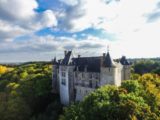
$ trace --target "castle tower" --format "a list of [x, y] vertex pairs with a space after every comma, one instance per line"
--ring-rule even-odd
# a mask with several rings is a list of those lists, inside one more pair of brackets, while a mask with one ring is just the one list
[[74, 91], [74, 76], [73, 71], [74, 67], [72, 65], [71, 60], [71, 56], [72, 52], [70, 51], [66, 52], [68, 51], [65, 51], [65, 56], [63, 60], [61, 62], [59, 68], [59, 76], [60, 92], [60, 99], [62, 104], [67, 105], [72, 101], [73, 101]]
[[103, 85], [104, 85], [108, 84], [120, 86], [121, 84], [121, 70], [122, 68], [120, 64], [114, 62], [111, 57], [109, 51], [108, 51], [106, 55], [103, 55], [102, 62], [103, 62], [101, 68], [100, 79], [101, 77], [100, 82], [101, 87]]
[[129, 62], [127, 60], [125, 56], [121, 56], [123, 57], [120, 59], [120, 62], [123, 66], [122, 72], [122, 76], [121, 79], [124, 80], [129, 80], [130, 78], [130, 66], [131, 66]]
[[53, 64], [52, 81], [53, 92], [58, 93], [59, 93], [61, 102], [64, 105], [68, 105], [72, 102], [77, 101], [82, 101], [85, 96], [99, 87], [109, 84], [112, 85], [120, 86], [122, 80], [126, 80], [130, 78], [130, 64], [126, 59], [124, 55], [121, 59], [113, 60], [112, 59], [109, 52], [109, 47], [107, 53], [108, 54], [104, 53], [103, 56], [86, 57], [82, 57], [78, 56], [77, 58], [71, 58], [72, 55], [72, 51], [65, 51], [64, 54], [64, 58], [57, 61], [56, 62], [56, 57], [52, 62]]
[[58, 72], [58, 68], [59, 66], [57, 60], [56, 62], [56, 57], [55, 57], [52, 62], [52, 89], [53, 87], [52, 92], [54, 93], [58, 93], [59, 91], [59, 85]]

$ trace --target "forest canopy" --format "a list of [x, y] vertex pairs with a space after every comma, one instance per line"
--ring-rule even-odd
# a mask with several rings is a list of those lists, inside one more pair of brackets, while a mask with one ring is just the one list
[[87, 96], [82, 102], [73, 104], [70, 106], [65, 108], [64, 112], [64, 116], [63, 114], [60, 119], [63, 120], [156, 120], [160, 119], [160, 77], [154, 74], [155, 75], [149, 74], [145, 74], [141, 76], [136, 80], [130, 80], [124, 81], [120, 87], [109, 85], [104, 86], [96, 90]]
[[59, 101], [59, 97], [58, 96], [51, 93], [51, 83], [52, 77], [51, 79], [52, 68], [51, 64], [47, 63], [26, 63], [28, 64], [24, 64], [17, 66], [15, 66], [12, 70], [8, 71], [7, 71], [9, 67], [3, 67], [5, 66], [0, 67], [1, 71], [0, 84], [0, 119], [3, 120], [56, 120], [61, 110], [61, 105]]
[[133, 62], [132, 67], [132, 72], [130, 80], [123, 81], [120, 87], [109, 85], [104, 86], [98, 89], [86, 96], [82, 102], [74, 103], [66, 107], [62, 106], [59, 99], [59, 95], [52, 93], [52, 67], [51, 63], [43, 62], [31, 62], [18, 65], [0, 65], [0, 119], [3, 120], [67, 120], [160, 120], [160, 64], [159, 60], [139, 60]]

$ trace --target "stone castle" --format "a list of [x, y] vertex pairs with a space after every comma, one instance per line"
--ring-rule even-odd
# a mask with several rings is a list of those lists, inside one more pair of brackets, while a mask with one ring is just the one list
[[53, 62], [53, 67], [52, 82], [53, 92], [59, 93], [61, 102], [62, 104], [67, 105], [75, 101], [80, 101], [88, 94], [101, 86], [108, 84], [119, 86], [120, 86], [122, 81], [130, 78], [130, 64], [127, 60], [125, 56], [124, 57], [123, 55], [121, 59], [112, 60], [109, 51], [101, 56], [95, 57], [81, 57], [79, 54], [77, 58], [72, 57], [72, 51], [65, 51], [64, 54], [64, 59], [59, 59], [61, 60], [56, 61], [56, 57], [52, 62]]

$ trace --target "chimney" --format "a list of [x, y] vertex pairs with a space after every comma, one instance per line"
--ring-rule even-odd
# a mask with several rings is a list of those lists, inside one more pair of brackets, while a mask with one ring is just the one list
[[106, 53], [103, 53], [103, 55], [101, 59], [101, 66], [104, 66], [105, 56], [106, 58]]
[[107, 53], [103, 53], [103, 58], [105, 58], [106, 54]]
[[65, 49], [64, 53], [65, 57], [67, 55], [67, 51]]

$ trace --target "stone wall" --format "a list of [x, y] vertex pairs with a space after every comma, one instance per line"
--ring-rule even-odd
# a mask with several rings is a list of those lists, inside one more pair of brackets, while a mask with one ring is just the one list
[[121, 76], [122, 66], [119, 64], [117, 64], [115, 68], [115, 66], [113, 67], [101, 67], [100, 80], [100, 86], [106, 85], [107, 84], [119, 86], [121, 85]]
[[92, 72], [81, 72], [77, 71], [75, 72], [74, 73], [74, 77], [76, 96], [75, 100], [78, 101], [80, 101], [87, 95], [92, 91], [95, 89], [99, 86], [100, 77], [100, 73]]
[[60, 99], [62, 104], [67, 105], [70, 103], [69, 98], [69, 88], [68, 73], [68, 67], [66, 66], [60, 66], [59, 69], [59, 77], [60, 91]]
[[69, 102], [74, 102], [75, 98], [75, 90], [74, 77], [74, 66], [68, 66], [68, 73], [69, 87]]
[[100, 86], [102, 86], [108, 84], [114, 85], [114, 78], [115, 72], [115, 68], [112, 67], [112, 68], [101, 67], [100, 80]]
[[118, 68], [115, 68], [114, 81], [114, 85], [119, 86], [121, 85], [121, 68], [117, 67]]
[[84, 97], [88, 95], [90, 93], [96, 89], [92, 88], [91, 88], [79, 86], [75, 86], [76, 90], [76, 101], [82, 101]]
[[122, 74], [122, 81], [125, 80], [129, 80], [130, 78], [130, 65], [125, 65], [124, 67], [123, 65]]
[[[101, 67], [100, 73], [98, 72], [91, 72], [83, 71], [83, 72], [76, 70], [78, 71], [74, 71], [74, 66], [61, 66], [59, 67], [59, 71], [57, 72], [59, 79], [59, 88], [61, 103], [65, 105], [67, 105], [72, 102], [77, 101], [81, 101], [84, 97], [97, 88], [101, 86], [109, 84], [112, 85], [120, 86], [121, 85], [121, 81], [124, 80], [129, 79], [130, 75], [130, 66], [122, 66], [121, 64], [117, 64], [113, 67], [108, 68], [106, 67]], [[53, 75], [53, 81], [55, 77], [56, 78], [54, 74]], [[53, 69], [55, 69], [54, 66]]]
[[81, 72], [78, 71], [74, 72], [74, 79], [75, 85], [86, 87], [88, 87], [95, 88], [99, 86], [100, 77], [100, 73], [92, 72]]
[[55, 93], [59, 93], [59, 84], [58, 71], [58, 66], [57, 65], [53, 65], [52, 68], [52, 92]]

